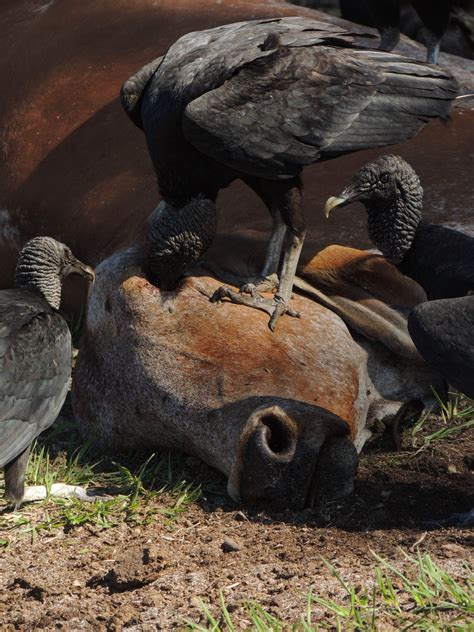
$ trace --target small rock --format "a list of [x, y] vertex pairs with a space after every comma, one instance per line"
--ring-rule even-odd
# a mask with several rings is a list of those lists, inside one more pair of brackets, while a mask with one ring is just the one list
[[466, 549], [462, 546], [458, 544], [454, 543], [449, 543], [442, 545], [442, 549], [446, 557], [464, 558], [466, 554]]
[[189, 605], [198, 609], [202, 608], [201, 607], [202, 600], [199, 596], [195, 595], [193, 595], [189, 600]]
[[463, 460], [465, 465], [471, 470], [474, 470], [474, 456], [466, 455]]
[[221, 547], [221, 549], [226, 553], [239, 551], [241, 547], [234, 540], [227, 538], [222, 542]]
[[451, 464], [449, 464], [447, 469], [448, 473], [458, 473], [458, 471], [455, 465]]

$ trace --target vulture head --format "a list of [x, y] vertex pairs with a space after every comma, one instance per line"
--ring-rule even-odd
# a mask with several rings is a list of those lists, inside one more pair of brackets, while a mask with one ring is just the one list
[[334, 208], [346, 206], [355, 201], [360, 201], [365, 205], [368, 217], [367, 227], [370, 238], [375, 245], [392, 264], [399, 264], [410, 248], [417, 228], [421, 220], [423, 191], [418, 176], [410, 165], [399, 156], [393, 155], [384, 155], [365, 165], [353, 176], [352, 181], [337, 197], [331, 197], [327, 200], [324, 210], [327, 218]]
[[147, 238], [148, 242], [147, 263], [147, 272], [151, 275], [151, 280], [157, 284], [161, 290], [172, 290], [185, 270], [195, 264], [202, 255], [210, 246], [215, 236], [217, 220], [215, 203], [203, 197], [195, 197], [186, 203], [176, 207], [162, 200], [149, 218]]
[[32, 239], [26, 243], [19, 253], [15, 274], [15, 287], [31, 291], [42, 296], [54, 309], [59, 309], [61, 297], [61, 286], [63, 278], [71, 274], [78, 274], [91, 281], [95, 279], [94, 269], [75, 258], [68, 246], [50, 237], [39, 236]]

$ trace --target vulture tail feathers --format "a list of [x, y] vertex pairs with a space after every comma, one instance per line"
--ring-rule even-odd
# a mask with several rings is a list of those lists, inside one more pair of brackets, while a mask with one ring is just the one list
[[442, 69], [406, 59], [397, 55], [381, 51], [360, 50], [356, 53], [358, 62], [362, 64], [373, 63], [379, 67], [383, 77], [367, 107], [363, 109], [345, 132], [324, 149], [323, 155], [328, 155], [368, 148], [373, 148], [401, 142], [417, 134], [428, 121], [433, 118], [449, 119], [449, 111], [458, 92], [458, 84], [450, 74]]
[[37, 427], [33, 424], [22, 420], [12, 419], [7, 421], [3, 420], [1, 423], [1, 433], [2, 441], [0, 445], [0, 467], [4, 467], [25, 450], [34, 440], [38, 434]]

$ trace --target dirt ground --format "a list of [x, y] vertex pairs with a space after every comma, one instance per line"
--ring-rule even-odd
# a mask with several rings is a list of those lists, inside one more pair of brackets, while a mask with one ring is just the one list
[[[148, 511], [131, 522], [123, 520], [109, 528], [87, 525], [41, 531], [36, 538], [15, 536], [1, 553], [0, 608], [0, 630], [147, 630], [183, 628], [186, 619], [206, 625], [200, 599], [216, 614], [221, 590], [234, 621], [242, 630], [251, 625], [243, 603], [252, 599], [285, 621], [297, 622], [305, 610], [308, 591], [333, 599], [343, 598], [344, 590], [321, 559], [328, 560], [347, 582], [361, 589], [374, 582], [375, 553], [402, 569], [406, 562], [403, 551], [416, 557], [418, 552], [426, 552], [455, 578], [466, 577], [465, 559], [472, 561], [473, 534], [469, 529], [439, 525], [436, 521], [454, 512], [465, 512], [474, 506], [472, 479], [474, 464], [474, 432], [471, 428], [424, 447], [423, 437], [446, 425], [434, 416], [418, 436], [414, 446], [412, 429], [405, 429], [401, 452], [389, 451], [389, 440], [383, 435], [376, 436], [362, 454], [355, 492], [346, 500], [295, 513], [275, 513], [249, 510], [238, 506], [226, 496], [224, 478], [193, 458], [181, 458], [185, 480], [203, 484], [203, 494], [171, 524], [160, 510], [169, 500], [165, 492], [145, 501]], [[31, 504], [21, 510], [25, 517], [50, 510], [47, 503], [38, 508]], [[156, 512], [150, 514], [150, 503], [156, 505]]]

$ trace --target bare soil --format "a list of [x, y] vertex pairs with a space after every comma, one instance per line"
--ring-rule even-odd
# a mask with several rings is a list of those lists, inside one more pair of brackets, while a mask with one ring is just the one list
[[[344, 591], [322, 560], [328, 560], [347, 582], [361, 588], [374, 582], [374, 552], [402, 569], [406, 563], [403, 551], [416, 556], [418, 552], [426, 552], [454, 577], [465, 577], [464, 560], [472, 560], [473, 533], [469, 529], [444, 525], [436, 522], [455, 512], [466, 512], [474, 506], [472, 483], [474, 463], [474, 433], [471, 429], [422, 449], [414, 447], [410, 429], [404, 430], [401, 452], [393, 452], [385, 435], [375, 436], [361, 457], [355, 492], [348, 498], [296, 513], [251, 510], [236, 505], [226, 495], [224, 478], [194, 458], [181, 457], [185, 480], [203, 484], [203, 494], [172, 525], [159, 510], [171, 502], [164, 493], [151, 500], [157, 511], [148, 525], [146, 520], [123, 521], [108, 529], [87, 525], [43, 531], [34, 539], [18, 535], [1, 554], [0, 605], [0, 630], [147, 630], [183, 628], [186, 619], [205, 624], [200, 599], [217, 612], [221, 590], [233, 618], [243, 630], [251, 624], [243, 602], [254, 600], [286, 622], [297, 622], [305, 609], [308, 590], [328, 598], [341, 599]], [[48, 503], [37, 507], [30, 505], [21, 510], [26, 515], [48, 511]], [[444, 426], [440, 418], [433, 416], [422, 435]]]

